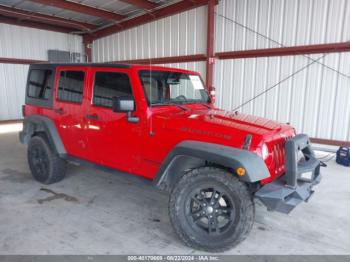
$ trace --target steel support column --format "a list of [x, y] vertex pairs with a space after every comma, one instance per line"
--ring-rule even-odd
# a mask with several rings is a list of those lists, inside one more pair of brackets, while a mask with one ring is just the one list
[[213, 91], [215, 91], [213, 84], [214, 64], [215, 62], [214, 45], [214, 37], [215, 31], [214, 33], [215, 25], [215, 18], [214, 14], [215, 10], [215, 6], [218, 2], [215, 0], [209, 0], [208, 2], [207, 15], [207, 46], [206, 73], [206, 85], [210, 94], [212, 95]]
[[84, 36], [83, 34], [83, 42], [84, 50], [86, 58], [86, 62], [92, 62], [92, 49], [93, 39], [91, 35], [89, 35], [85, 34]]

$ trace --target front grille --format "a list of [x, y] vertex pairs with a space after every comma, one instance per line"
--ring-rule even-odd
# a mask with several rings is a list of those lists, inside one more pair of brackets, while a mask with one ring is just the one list
[[292, 137], [288, 137], [280, 141], [273, 146], [273, 152], [272, 150], [273, 156], [275, 174], [277, 174], [279, 175], [285, 172], [285, 167], [286, 169], [285, 162], [286, 158], [285, 157], [285, 142]]
[[278, 174], [279, 174], [285, 171], [285, 151], [284, 147], [285, 143], [283, 140], [283, 142], [276, 144], [273, 147], [273, 156], [275, 167], [275, 173]]

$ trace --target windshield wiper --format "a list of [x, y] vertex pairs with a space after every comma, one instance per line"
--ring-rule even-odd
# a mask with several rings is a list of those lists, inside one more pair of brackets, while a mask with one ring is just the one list
[[209, 109], [211, 109], [213, 108], [206, 103], [202, 101], [194, 99], [188, 99], [187, 101], [182, 103], [183, 105], [190, 104], [197, 104], [202, 105]]
[[189, 111], [188, 110], [187, 108], [176, 103], [170, 102], [167, 102], [163, 103], [153, 103], [152, 106], [157, 106], [168, 105], [172, 105], [176, 106], [181, 109], [185, 111]]
[[213, 109], [207, 104], [203, 103], [199, 103], [199, 104], [204, 106], [208, 108], [209, 109]]

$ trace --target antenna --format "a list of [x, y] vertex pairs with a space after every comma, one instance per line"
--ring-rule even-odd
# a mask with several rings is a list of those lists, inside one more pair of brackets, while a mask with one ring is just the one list
[[[151, 55], [151, 51], [150, 34], [148, 38], [149, 40], [148, 48], [149, 56], [149, 83], [150, 93], [149, 91], [150, 97], [149, 99], [150, 103], [150, 109], [151, 113], [150, 118], [150, 135], [151, 137], [154, 136], [153, 127], [153, 119], [152, 104], [153, 100], [152, 102], [152, 66]], [[149, 29], [149, 35], [150, 33], [151, 29], [150, 31]]]
[[152, 104], [152, 88], [153, 90], [152, 85], [152, 68], [151, 59], [148, 61], [150, 62], [149, 65], [149, 78], [150, 90], [149, 95], [150, 93], [150, 109], [151, 113], [150, 118], [150, 135], [153, 136], [154, 136], [153, 127], [153, 121]]

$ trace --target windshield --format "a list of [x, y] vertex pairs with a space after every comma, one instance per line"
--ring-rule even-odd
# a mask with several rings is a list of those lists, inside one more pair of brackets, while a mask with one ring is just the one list
[[155, 105], [174, 104], [199, 103], [206, 103], [210, 102], [209, 97], [199, 76], [179, 72], [163, 71], [143, 70], [138, 73], [149, 104]]

